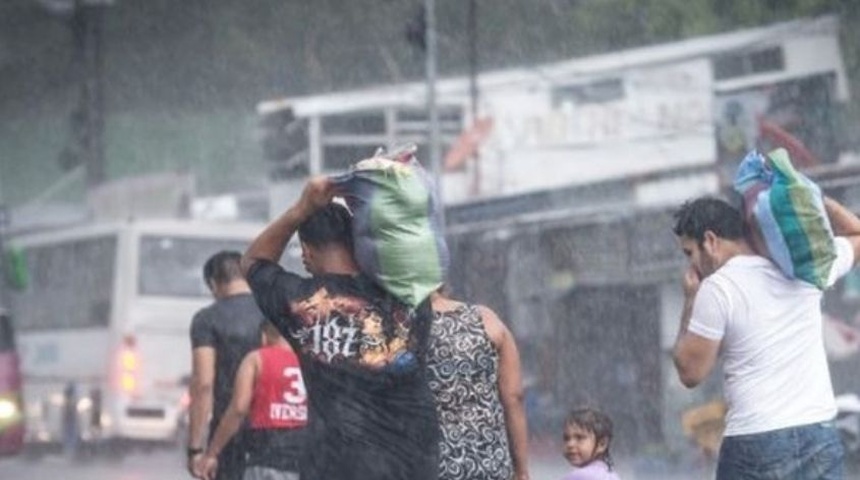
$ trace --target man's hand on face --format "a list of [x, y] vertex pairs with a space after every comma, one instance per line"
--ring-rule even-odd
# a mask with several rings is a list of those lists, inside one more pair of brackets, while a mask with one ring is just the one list
[[330, 203], [335, 194], [335, 186], [329, 178], [325, 176], [312, 177], [306, 184], [299, 202], [306, 214], [310, 214]]
[[699, 287], [701, 281], [698, 273], [694, 267], [690, 266], [686, 269], [683, 277], [682, 284], [685, 297], [689, 299], [694, 297]]

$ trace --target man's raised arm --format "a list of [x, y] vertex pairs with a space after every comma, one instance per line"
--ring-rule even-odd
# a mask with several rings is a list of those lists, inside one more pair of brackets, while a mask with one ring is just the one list
[[860, 219], [846, 207], [829, 197], [824, 197], [824, 205], [835, 235], [846, 237], [852, 244], [855, 254], [855, 266], [860, 260]]
[[243, 275], [247, 276], [253, 264], [258, 260], [279, 261], [289, 241], [297, 231], [302, 222], [318, 209], [328, 204], [334, 196], [334, 186], [327, 177], [319, 176], [311, 178], [307, 183], [300, 198], [288, 209], [264, 229], [251, 244], [243, 255], [240, 263]]

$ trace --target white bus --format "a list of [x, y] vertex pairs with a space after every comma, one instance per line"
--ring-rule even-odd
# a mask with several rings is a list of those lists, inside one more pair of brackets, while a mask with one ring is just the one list
[[37, 444], [60, 444], [72, 436], [86, 443], [110, 440], [175, 441], [182, 433], [181, 423], [188, 403], [187, 384], [191, 369], [189, 328], [194, 312], [213, 301], [202, 277], [202, 265], [211, 254], [224, 249], [242, 251], [263, 226], [251, 224], [148, 220], [106, 225], [91, 225], [15, 237], [9, 243], [26, 260], [27, 286], [12, 293], [12, 308], [19, 335], [27, 427], [26, 442]]

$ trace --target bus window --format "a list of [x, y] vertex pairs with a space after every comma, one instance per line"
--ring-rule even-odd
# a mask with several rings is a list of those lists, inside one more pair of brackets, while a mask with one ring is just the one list
[[202, 268], [208, 258], [220, 250], [235, 250], [242, 254], [248, 245], [246, 241], [223, 239], [149, 235], [141, 238], [139, 264], [139, 294], [145, 296], [200, 297], [207, 297], [211, 295], [202, 278]]
[[104, 236], [42, 246], [30, 246], [24, 250], [30, 282], [24, 289], [13, 292], [11, 299], [15, 319], [20, 330], [99, 327], [108, 325], [112, 298], [117, 242], [115, 236]]
[[21, 396], [21, 377], [19, 361], [16, 349], [14, 333], [11, 322], [1, 309], [0, 312], [0, 455], [7, 455], [18, 453], [23, 447], [24, 426], [23, 417], [23, 406]]

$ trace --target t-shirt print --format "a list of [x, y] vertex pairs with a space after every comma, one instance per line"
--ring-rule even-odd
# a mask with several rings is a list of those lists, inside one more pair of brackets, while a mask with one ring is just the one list
[[332, 294], [326, 286], [322, 286], [308, 297], [290, 302], [290, 312], [299, 325], [290, 335], [299, 343], [302, 352], [326, 363], [354, 362], [365, 368], [377, 370], [399, 370], [413, 366], [415, 362], [414, 354], [408, 351], [410, 318], [405, 308], [395, 308], [388, 316], [378, 307], [359, 297], [345, 294]]

